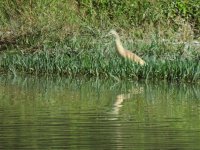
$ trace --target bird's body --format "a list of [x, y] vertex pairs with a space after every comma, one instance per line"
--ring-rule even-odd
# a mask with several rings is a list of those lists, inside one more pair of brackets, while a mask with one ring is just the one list
[[116, 49], [119, 54], [120, 55], [125, 58], [128, 59], [129, 59], [135, 62], [141, 64], [139, 65], [144, 65], [145, 63], [145, 61], [140, 58], [140, 57], [128, 50], [124, 49], [120, 40], [120, 38], [118, 34], [115, 30], [111, 30], [109, 33], [113, 35], [115, 37]]

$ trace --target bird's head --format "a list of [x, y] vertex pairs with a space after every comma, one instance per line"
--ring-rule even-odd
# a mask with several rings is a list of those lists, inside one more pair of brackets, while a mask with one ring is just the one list
[[117, 32], [113, 29], [111, 29], [106, 36], [106, 37], [109, 36], [113, 35], [115, 38], [118, 38], [119, 36]]

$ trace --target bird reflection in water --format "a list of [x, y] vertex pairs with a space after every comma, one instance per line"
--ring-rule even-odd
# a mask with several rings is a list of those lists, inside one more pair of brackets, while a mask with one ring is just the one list
[[137, 87], [139, 88], [134, 88], [130, 90], [129, 91], [128, 93], [120, 94], [116, 96], [116, 100], [113, 106], [113, 108], [111, 112], [111, 114], [113, 114], [118, 115], [120, 110], [123, 105], [124, 100], [126, 100], [130, 99], [133, 95], [138, 94], [140, 94], [144, 92], [144, 87]]

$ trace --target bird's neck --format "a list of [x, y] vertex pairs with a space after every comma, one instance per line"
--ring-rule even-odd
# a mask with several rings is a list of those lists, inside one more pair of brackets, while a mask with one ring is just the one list
[[116, 37], [115, 44], [116, 42], [116, 48], [117, 50], [121, 55], [124, 51], [124, 49], [121, 42], [119, 37]]

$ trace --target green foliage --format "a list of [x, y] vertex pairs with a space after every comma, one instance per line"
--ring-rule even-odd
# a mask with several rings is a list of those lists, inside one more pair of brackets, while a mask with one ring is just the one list
[[87, 16], [90, 20], [96, 23], [97, 25], [102, 26], [102, 22], [104, 28], [105, 24], [109, 25], [112, 24], [117, 25], [123, 28], [125, 27], [129, 28], [134, 26], [137, 27], [143, 27], [151, 23], [155, 25], [161, 24], [165, 26], [168, 20], [173, 27], [173, 19], [178, 16], [180, 16], [187, 21], [194, 25], [195, 30], [199, 31], [200, 17], [199, 9], [200, 3], [198, 0], [192, 1], [194, 0], [187, 0], [182, 1], [182, 0], [175, 1], [171, 0], [167, 1], [163, 0], [152, 0], [154, 1], [146, 0], [130, 0], [126, 1], [110, 0], [103, 0], [99, 1], [93, 0], [77, 0], [78, 6], [79, 4], [79, 9], [83, 11], [83, 17]]
[[[6, 0], [0, 2], [0, 20], [1, 18], [0, 25], [1, 23], [0, 31], [2, 32], [1, 39], [9, 39], [9, 41], [14, 41], [18, 46], [21, 45], [25, 48], [32, 46], [41, 46], [45, 43], [52, 41], [62, 41], [62, 39], [73, 32], [76, 28], [76, 22], [78, 22], [78, 16], [75, 16], [74, 8], [74, 4], [71, 2], [51, 0], [21, 0], [23, 1], [15, 0]], [[9, 31], [9, 35], [5, 34]]]
[[[82, 0], [66, 1], [62, 0], [58, 1], [54, 0], [5, 0], [0, 2], [0, 32], [1, 40], [8, 41], [8, 45], [15, 42], [18, 46], [21, 45], [25, 48], [33, 46], [34, 47], [43, 46], [44, 43], [57, 42], [61, 42], [70, 34], [78, 34], [87, 33], [90, 27], [90, 31], [97, 32], [95, 31], [101, 32], [112, 28], [125, 29], [126, 33], [134, 33], [137, 37], [142, 38], [147, 37], [147, 34], [157, 33], [160, 37], [164, 36], [176, 38], [176, 36], [172, 36], [176, 31], [184, 34], [184, 40], [189, 35], [184, 32], [188, 31], [193, 35], [194, 31], [195, 37], [199, 37], [200, 19], [199, 9], [200, 3], [198, 0], [171, 1], [157, 0], [130, 0], [126, 1], [110, 0], [102, 0], [98, 1], [94, 0]], [[178, 28], [184, 28], [183, 31], [179, 31]], [[190, 29], [185, 29], [186, 24]], [[178, 22], [176, 18], [180, 18]]]

